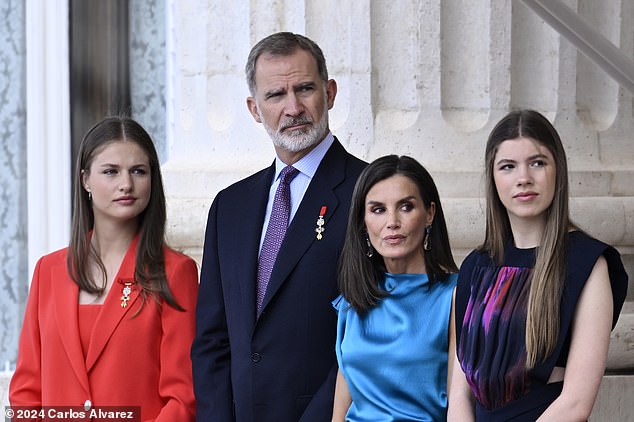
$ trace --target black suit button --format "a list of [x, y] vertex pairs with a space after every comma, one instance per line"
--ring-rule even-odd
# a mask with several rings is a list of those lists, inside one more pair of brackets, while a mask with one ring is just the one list
[[261, 361], [262, 357], [259, 353], [252, 353], [251, 358], [252, 362], [257, 363]]

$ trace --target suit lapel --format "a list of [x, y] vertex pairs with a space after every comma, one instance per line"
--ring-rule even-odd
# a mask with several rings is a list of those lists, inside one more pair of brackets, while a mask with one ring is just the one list
[[86, 370], [90, 371], [105, 348], [108, 341], [113, 334], [116, 328], [127, 315], [131, 317], [141, 304], [140, 294], [140, 287], [136, 284], [131, 285], [132, 291], [126, 307], [121, 307], [121, 302], [122, 290], [126, 282], [134, 282], [134, 274], [136, 262], [136, 252], [138, 240], [138, 234], [133, 240], [124, 258], [118, 273], [108, 294], [93, 328], [86, 358]]
[[267, 305], [313, 242], [317, 241], [315, 230], [320, 211], [323, 206], [327, 207], [324, 217], [326, 230], [324, 236], [328, 235], [327, 229], [329, 220], [339, 205], [339, 201], [334, 190], [345, 178], [345, 151], [339, 142], [335, 141], [322, 160], [287, 231], [276, 260], [263, 302], [263, 310]]
[[55, 304], [55, 311], [60, 337], [66, 354], [76, 376], [81, 386], [88, 394], [90, 391], [86, 368], [79, 334], [78, 313], [78, 304], [79, 288], [70, 278], [65, 263], [56, 266], [52, 270], [52, 280], [60, 280], [57, 287], [53, 289], [54, 300]]
[[275, 172], [275, 161], [272, 166], [255, 176], [250, 184], [246, 186], [244, 193], [244, 200], [245, 206], [243, 212], [236, 212], [236, 220], [232, 226], [232, 246], [229, 250], [229, 256], [235, 257], [232, 259], [233, 271], [228, 272], [235, 274], [240, 290], [239, 295], [240, 299], [245, 301], [240, 307], [248, 312], [247, 319], [252, 328], [256, 320], [256, 291], [259, 248], [270, 188]]

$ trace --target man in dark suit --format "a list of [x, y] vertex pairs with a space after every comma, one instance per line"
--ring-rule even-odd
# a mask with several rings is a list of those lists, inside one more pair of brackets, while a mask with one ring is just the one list
[[[282, 32], [266, 37], [252, 48], [245, 68], [251, 95], [247, 100], [248, 109], [256, 121], [263, 124], [273, 142], [277, 157], [271, 166], [221, 191], [211, 206], [206, 230], [197, 313], [196, 337], [192, 349], [192, 357], [198, 421], [277, 422], [325, 422], [331, 419], [336, 373], [335, 342], [337, 316], [330, 303], [337, 295], [337, 263], [344, 239], [353, 187], [365, 163], [349, 154], [329, 131], [328, 112], [333, 106], [337, 90], [336, 82], [328, 77], [324, 56], [318, 46], [305, 36]], [[282, 176], [291, 164], [292, 177]]]

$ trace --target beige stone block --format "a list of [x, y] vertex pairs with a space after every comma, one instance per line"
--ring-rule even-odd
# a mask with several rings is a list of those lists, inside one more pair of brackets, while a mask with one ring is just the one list
[[632, 216], [634, 208], [634, 197], [583, 197], [581, 198], [572, 198], [570, 202], [570, 210], [571, 218], [584, 230], [601, 240], [612, 245], [634, 245], [634, 220]]
[[613, 178], [610, 192], [612, 195], [623, 196], [634, 196], [634, 171], [618, 171], [613, 173]]
[[[264, 167], [255, 167], [239, 168], [236, 164], [236, 169], [229, 171], [222, 171], [209, 168], [184, 168], [180, 165], [171, 164], [163, 167], [162, 172], [164, 188], [168, 198], [181, 198], [202, 197], [213, 198], [218, 192], [226, 187]], [[273, 161], [272, 157], [268, 163], [269, 166]]]
[[617, 324], [611, 334], [609, 351], [606, 365], [608, 370], [612, 371], [625, 370], [630, 370], [634, 369], [634, 302], [626, 302], [620, 316]]
[[444, 204], [445, 198], [479, 198], [484, 197], [484, 178], [482, 172], [457, 171], [455, 172], [433, 172], [431, 173], [437, 186], [441, 200]]
[[208, 213], [213, 198], [169, 198], [167, 209], [167, 223], [166, 234], [168, 242], [172, 247], [191, 256], [196, 256], [200, 255], [204, 241], [204, 234], [206, 226]]
[[634, 397], [634, 375], [606, 375], [603, 378], [600, 388], [590, 419], [591, 422], [625, 422], [634, 420], [634, 400], [631, 399]]
[[606, 171], [569, 171], [569, 179], [570, 195], [573, 197], [585, 197], [604, 196], [609, 195], [613, 173]]
[[485, 228], [485, 214], [484, 201], [478, 198], [443, 198], [442, 203], [452, 248], [457, 249], [471, 249], [481, 243], [483, 239]]

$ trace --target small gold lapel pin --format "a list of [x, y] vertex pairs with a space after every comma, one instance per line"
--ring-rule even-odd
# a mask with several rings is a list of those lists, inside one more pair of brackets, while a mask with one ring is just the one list
[[122, 294], [120, 298], [121, 300], [121, 306], [122, 308], [126, 308], [130, 299], [130, 296], [132, 291], [132, 287], [131, 287], [134, 282], [132, 281], [125, 281], [121, 280], [118, 282], [122, 284], [122, 291], [121, 289]]

